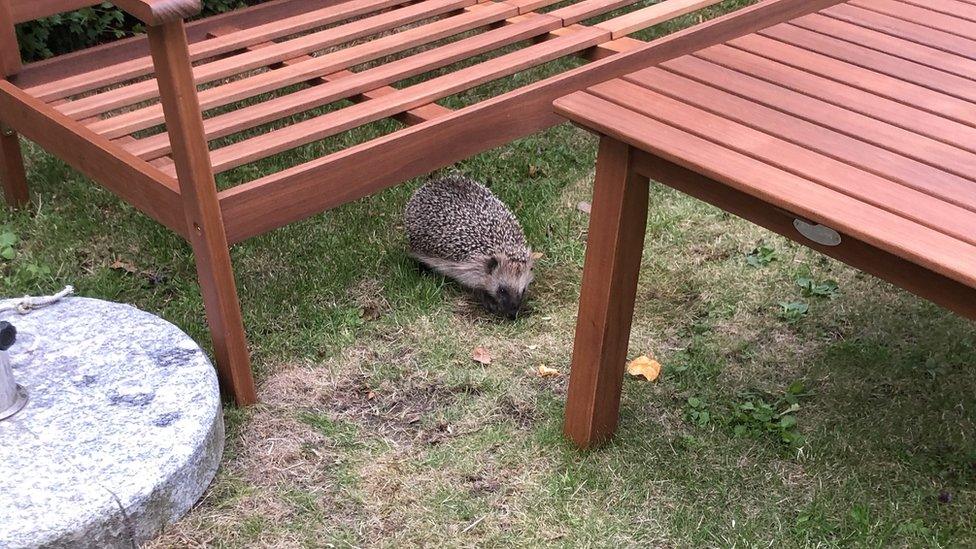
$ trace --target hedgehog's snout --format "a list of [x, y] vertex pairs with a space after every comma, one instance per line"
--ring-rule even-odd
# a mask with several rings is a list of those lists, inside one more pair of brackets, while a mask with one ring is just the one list
[[482, 292], [482, 300], [485, 308], [494, 314], [504, 317], [510, 320], [515, 320], [521, 310], [525, 295], [524, 291], [519, 292], [505, 286], [502, 286], [493, 292]]

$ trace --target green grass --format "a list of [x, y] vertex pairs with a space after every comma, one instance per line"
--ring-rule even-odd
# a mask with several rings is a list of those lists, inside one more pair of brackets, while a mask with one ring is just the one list
[[[589, 198], [596, 141], [566, 124], [463, 162], [454, 168], [485, 182], [516, 211], [541, 258], [529, 314], [512, 324], [489, 318], [453, 284], [420, 272], [405, 253], [399, 214], [419, 179], [250, 241], [232, 250], [263, 403], [248, 410], [226, 409], [229, 431], [223, 468], [200, 506], [158, 540], [155, 546], [278, 547], [366, 546], [961, 547], [976, 545], [976, 443], [973, 438], [976, 400], [976, 335], [972, 324], [911, 295], [671, 190], [654, 185], [630, 356], [652, 354], [665, 365], [657, 384], [626, 379], [619, 436], [602, 450], [579, 453], [561, 439], [561, 417], [567, 379], [537, 377], [539, 365], [568, 370], [588, 219], [575, 205]], [[171, 320], [208, 346], [208, 338], [190, 250], [184, 243], [46, 154], [29, 150], [33, 204], [22, 212], [0, 212], [0, 258], [3, 295], [45, 293], [73, 283], [82, 295], [129, 302]], [[285, 164], [335, 148], [337, 140], [308, 147]], [[495, 361], [484, 367], [469, 358], [475, 346], [487, 347]], [[514, 84], [510, 80], [478, 93], [496, 93]], [[263, 174], [277, 167], [266, 162], [250, 169]], [[362, 140], [378, 127], [342, 139]]]

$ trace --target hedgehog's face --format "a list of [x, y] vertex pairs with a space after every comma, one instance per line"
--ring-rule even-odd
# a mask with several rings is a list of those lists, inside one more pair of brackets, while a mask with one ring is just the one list
[[487, 275], [485, 287], [482, 293], [482, 300], [486, 308], [491, 312], [515, 320], [523, 304], [527, 289], [533, 278], [533, 262], [530, 252], [528, 261], [513, 260], [504, 254], [496, 254], [486, 259], [485, 267]]

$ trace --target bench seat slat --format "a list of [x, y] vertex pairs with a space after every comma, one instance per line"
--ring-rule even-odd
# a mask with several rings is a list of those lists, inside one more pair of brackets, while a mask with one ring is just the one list
[[[434, 22], [316, 57], [275, 70], [236, 80], [200, 91], [199, 98], [202, 109], [208, 110], [339, 71], [350, 67], [499, 21], [514, 14], [514, 9], [500, 3], [474, 7], [459, 15], [438, 20]], [[93, 131], [114, 138], [158, 125], [163, 122], [163, 112], [161, 106], [156, 104], [95, 122], [90, 126]]]
[[[270, 47], [252, 50], [195, 67], [194, 78], [198, 85], [229, 77], [334, 46], [424, 19], [473, 5], [477, 0], [427, 0], [415, 4], [283, 42]], [[72, 101], [58, 107], [61, 112], [75, 119], [87, 118], [158, 97], [158, 89], [155, 80], [146, 80]]]
[[[614, 39], [620, 38], [636, 31], [718, 3], [716, 0], [678, 0], [674, 2], [657, 3], [606, 22], [600, 23], [594, 26], [610, 31]], [[571, 11], [575, 7], [567, 7], [566, 11]], [[585, 18], [581, 16], [578, 20]]]
[[[190, 45], [191, 60], [197, 61], [236, 51], [252, 45], [299, 33], [345, 19], [403, 4], [405, 0], [350, 0], [337, 5], [267, 23], [195, 43]], [[119, 63], [113, 63], [85, 73], [25, 88], [28, 93], [42, 100], [50, 101], [108, 86], [142, 76], [150, 75], [153, 71], [153, 64], [149, 55]]]
[[[558, 19], [543, 15], [533, 15], [522, 21], [376, 67], [333, 81], [207, 119], [204, 124], [207, 137], [211, 140], [245, 130], [302, 112], [418, 74], [488, 51], [519, 41], [538, 36], [559, 26]], [[127, 147], [134, 154], [145, 159], [155, 158], [169, 151], [169, 137], [165, 133], [140, 140]]]
[[579, 51], [606, 39], [606, 31], [582, 26], [575, 32], [546, 41], [409, 87], [379, 98], [326, 114], [213, 151], [211, 157], [214, 170], [218, 173], [333, 135], [454, 94], [476, 86]]

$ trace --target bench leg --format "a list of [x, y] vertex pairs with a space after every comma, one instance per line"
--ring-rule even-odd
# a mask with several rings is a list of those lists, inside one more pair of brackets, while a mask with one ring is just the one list
[[257, 399], [241, 312], [232, 265], [226, 241], [222, 247], [218, 239], [204, 239], [205, 241], [193, 246], [200, 286], [213, 343], [218, 373], [223, 390], [231, 395], [239, 406], [254, 404]]
[[194, 251], [201, 290], [212, 335], [218, 370], [222, 389], [233, 396], [238, 405], [252, 404], [257, 400], [226, 232], [222, 217], [195, 84], [193, 78], [184, 24], [181, 20], [159, 26], [149, 26], [148, 34], [168, 132], [170, 137], [182, 200], [189, 230], [189, 239]]
[[601, 141], [594, 192], [566, 411], [565, 433], [578, 447], [587, 448], [608, 441], [617, 427], [620, 397], [646, 225], [649, 181], [630, 171], [631, 150], [629, 146], [605, 136]]
[[5, 202], [10, 207], [21, 207], [27, 204], [30, 200], [21, 147], [17, 134], [0, 123], [0, 182], [2, 182]]

